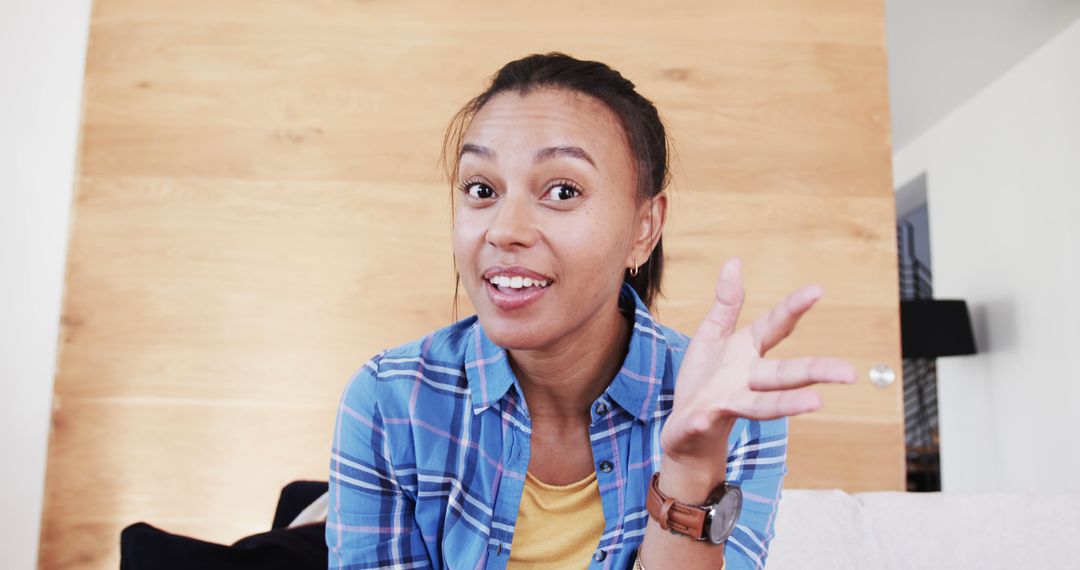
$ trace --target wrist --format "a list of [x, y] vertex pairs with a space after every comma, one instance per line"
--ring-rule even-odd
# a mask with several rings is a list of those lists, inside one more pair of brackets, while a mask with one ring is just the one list
[[707, 500], [712, 491], [726, 479], [726, 459], [719, 461], [690, 461], [666, 457], [662, 462], [658, 484], [661, 492], [665, 495], [683, 503], [695, 505], [702, 504]]
[[660, 470], [659, 489], [666, 495], [688, 504], [702, 504], [718, 485], [726, 480], [727, 456], [729, 441], [736, 418], [719, 423], [704, 441], [700, 441], [688, 448], [698, 451], [709, 450], [691, 455], [675, 452], [665, 445]]

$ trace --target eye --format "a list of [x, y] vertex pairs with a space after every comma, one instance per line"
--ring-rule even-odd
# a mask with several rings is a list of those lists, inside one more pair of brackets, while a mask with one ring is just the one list
[[472, 198], [480, 200], [487, 200], [493, 198], [495, 194], [494, 190], [488, 185], [482, 182], [476, 181], [466, 181], [460, 184], [461, 191], [467, 194]]
[[575, 185], [568, 181], [558, 181], [550, 187], [544, 196], [555, 201], [568, 201], [581, 195], [581, 190]]

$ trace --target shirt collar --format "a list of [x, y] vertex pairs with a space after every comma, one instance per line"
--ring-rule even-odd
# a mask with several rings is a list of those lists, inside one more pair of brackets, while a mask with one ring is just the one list
[[[619, 295], [619, 306], [626, 311], [633, 310], [633, 324], [628, 351], [621, 368], [604, 394], [642, 422], [648, 422], [656, 408], [667, 363], [667, 344], [663, 333], [634, 289], [624, 282]], [[510, 366], [506, 351], [488, 338], [477, 319], [473, 325], [465, 347], [465, 370], [472, 397], [474, 415], [478, 414], [500, 400], [517, 381]]]

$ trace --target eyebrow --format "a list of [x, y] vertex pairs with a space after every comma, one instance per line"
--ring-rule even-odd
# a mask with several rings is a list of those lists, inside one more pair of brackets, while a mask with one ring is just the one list
[[[567, 157], [582, 160], [587, 162], [595, 168], [597, 168], [596, 164], [592, 158], [584, 149], [574, 146], [554, 146], [544, 148], [537, 152], [534, 159], [535, 162], [540, 162], [559, 157]], [[488, 160], [496, 160], [496, 155], [495, 151], [487, 147], [471, 143], [467, 143], [462, 146], [461, 152], [461, 156], [468, 154], [474, 154], [479, 156]]]
[[561, 156], [579, 159], [587, 162], [595, 168], [597, 168], [595, 163], [591, 157], [584, 149], [574, 146], [556, 146], [542, 149], [535, 155], [535, 161], [538, 162]]
[[470, 143], [466, 143], [462, 147], [460, 155], [463, 156], [466, 154], [476, 154], [483, 158], [490, 160], [494, 160], [496, 156], [495, 152], [491, 149], [483, 146]]

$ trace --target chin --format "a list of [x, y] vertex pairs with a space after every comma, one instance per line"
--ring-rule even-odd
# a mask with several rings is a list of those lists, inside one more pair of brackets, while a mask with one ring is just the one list
[[566, 333], [556, 330], [559, 319], [554, 318], [553, 306], [558, 304], [556, 297], [546, 296], [526, 306], [510, 309], [500, 307], [491, 299], [487, 282], [467, 284], [466, 291], [476, 312], [479, 323], [490, 340], [501, 347], [510, 350], [536, 350], [549, 346]]
[[489, 308], [477, 312], [478, 320], [486, 336], [497, 345], [508, 350], [534, 350], [546, 347], [558, 336], [545, 325], [550, 325], [541, 313], [530, 319], [523, 315], [519, 317], [510, 317], [498, 314], [498, 309]]

